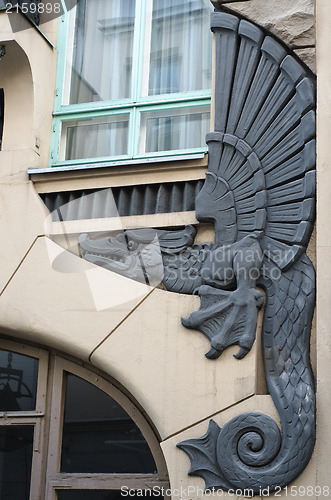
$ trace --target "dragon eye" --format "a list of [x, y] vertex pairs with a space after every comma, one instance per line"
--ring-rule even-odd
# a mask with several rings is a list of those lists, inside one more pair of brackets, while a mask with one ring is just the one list
[[132, 250], [130, 251], [137, 249], [138, 245], [137, 242], [136, 242], [132, 240], [130, 240], [127, 244], [129, 250]]

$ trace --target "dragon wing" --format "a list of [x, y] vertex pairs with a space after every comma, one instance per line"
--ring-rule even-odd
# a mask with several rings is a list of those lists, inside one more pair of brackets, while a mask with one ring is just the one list
[[[197, 199], [197, 219], [223, 222], [222, 244], [238, 241], [253, 231], [262, 231], [261, 246], [273, 262], [285, 271], [302, 253], [310, 238], [315, 207], [314, 197], [315, 193], [315, 77], [283, 46], [252, 23], [229, 14], [217, 12], [212, 15], [212, 29], [216, 34], [216, 52], [217, 66], [215, 100], [215, 131], [207, 135], [209, 151], [209, 166], [205, 185]], [[199, 209], [199, 199], [204, 198], [203, 209]]]

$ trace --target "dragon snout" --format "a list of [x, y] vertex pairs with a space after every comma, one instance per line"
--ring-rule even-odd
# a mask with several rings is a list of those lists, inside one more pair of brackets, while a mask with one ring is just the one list
[[82, 254], [83, 256], [85, 252], [85, 247], [84, 249], [85, 244], [88, 240], [89, 239], [88, 234], [84, 233], [80, 235], [78, 239], [78, 244]]

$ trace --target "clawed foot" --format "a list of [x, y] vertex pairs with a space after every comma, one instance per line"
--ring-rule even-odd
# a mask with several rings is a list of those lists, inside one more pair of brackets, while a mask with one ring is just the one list
[[238, 359], [245, 357], [250, 350], [255, 339], [257, 323], [258, 310], [263, 306], [264, 298], [262, 293], [256, 289], [243, 287], [233, 291], [222, 291], [206, 285], [199, 288], [199, 293], [201, 300], [201, 305], [198, 311], [193, 312], [188, 318], [182, 318], [182, 324], [187, 328], [196, 329], [205, 334], [210, 341], [212, 347], [205, 356], [210, 359], [217, 359], [228, 346], [235, 345], [239, 345], [240, 349], [234, 357]]
[[[209, 359], [217, 359], [222, 353], [224, 349], [220, 350], [212, 348], [204, 355]], [[245, 347], [240, 346], [240, 348], [237, 354], [234, 355], [235, 358], [239, 360], [239, 359], [243, 359], [248, 353], [250, 349], [246, 349]]]

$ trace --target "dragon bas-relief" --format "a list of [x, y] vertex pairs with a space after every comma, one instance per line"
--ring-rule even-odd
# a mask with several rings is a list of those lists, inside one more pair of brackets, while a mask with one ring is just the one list
[[215, 131], [207, 135], [209, 161], [205, 184], [196, 199], [196, 216], [198, 220], [212, 222], [215, 230], [214, 243], [194, 244], [195, 229], [192, 225], [176, 231], [146, 229], [127, 231], [114, 238], [91, 240], [86, 234], [80, 237], [81, 252], [85, 259], [131, 278], [154, 285], [161, 281], [169, 292], [200, 295], [200, 308], [181, 321], [185, 327], [201, 331], [211, 342], [206, 357], [215, 361], [230, 345], [238, 345], [237, 359], [243, 358], [250, 350], [255, 339], [258, 311], [266, 300], [262, 330], [262, 347], [265, 371], [269, 392], [279, 413], [281, 430], [269, 416], [256, 412], [248, 412], [235, 417], [221, 428], [211, 419], [206, 435], [177, 444], [191, 459], [190, 475], [202, 476], [207, 488], [251, 488], [257, 495], [262, 487], [272, 489], [289, 484], [304, 470], [311, 457], [315, 440], [315, 390], [309, 355], [310, 333], [315, 300], [314, 269], [305, 252], [313, 228], [315, 205], [315, 121], [314, 80], [304, 67], [286, 48], [253, 24], [229, 14], [215, 12], [212, 16], [212, 29], [216, 35], [216, 70]]

